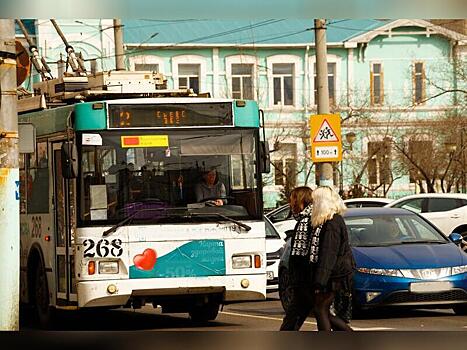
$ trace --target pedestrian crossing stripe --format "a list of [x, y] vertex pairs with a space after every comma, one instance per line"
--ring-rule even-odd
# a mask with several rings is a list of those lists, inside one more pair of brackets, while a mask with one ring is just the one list
[[333, 129], [326, 119], [324, 119], [320, 127], [313, 140], [313, 142], [339, 142], [339, 139], [336, 132]]

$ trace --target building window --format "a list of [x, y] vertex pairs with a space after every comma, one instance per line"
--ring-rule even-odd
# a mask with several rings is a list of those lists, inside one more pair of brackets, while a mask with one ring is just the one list
[[370, 90], [371, 104], [372, 106], [379, 105], [383, 105], [383, 95], [384, 91], [383, 86], [383, 78], [382, 63], [371, 63], [370, 80]]
[[418, 104], [423, 102], [425, 98], [425, 73], [424, 64], [421, 62], [416, 62], [413, 67], [413, 82], [414, 100], [414, 104]]
[[[336, 90], [336, 63], [329, 63], [327, 64], [328, 72], [328, 81], [329, 101], [330, 105], [335, 105], [336, 101], [335, 102]], [[317, 73], [316, 63], [314, 63], [314, 100], [316, 105], [318, 101], [317, 88], [318, 88]]]
[[144, 71], [159, 72], [159, 65], [157, 64], [136, 63], [135, 63], [135, 71]]
[[389, 138], [385, 138], [383, 141], [369, 142], [368, 145], [368, 157], [370, 158], [368, 164], [368, 180], [369, 184], [374, 185], [390, 184], [391, 180], [391, 141]]
[[296, 164], [297, 166], [297, 145], [294, 143], [279, 143], [276, 150], [277, 152], [277, 159], [273, 161], [274, 167], [274, 184], [277, 185], [285, 186], [289, 189], [295, 188], [296, 183], [297, 171]]
[[294, 73], [293, 75], [294, 68], [294, 64], [281, 63], [273, 64], [273, 93], [274, 105], [294, 105], [294, 88], [293, 83]]
[[232, 98], [237, 99], [253, 99], [253, 64], [231, 64], [232, 80]]
[[178, 64], [178, 77], [179, 89], [193, 89], [194, 93], [199, 93], [200, 77], [200, 64]]
[[413, 165], [416, 164], [421, 168], [425, 169], [429, 169], [432, 167], [431, 160], [432, 162], [433, 142], [429, 140], [409, 140], [409, 155], [412, 161], [408, 162], [409, 168], [409, 177], [411, 183], [416, 183], [424, 178], [420, 173], [418, 169]]

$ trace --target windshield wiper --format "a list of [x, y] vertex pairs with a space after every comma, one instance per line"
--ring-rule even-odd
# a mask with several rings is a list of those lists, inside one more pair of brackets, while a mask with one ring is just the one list
[[246, 231], [250, 231], [251, 229], [251, 227], [245, 224], [234, 219], [229, 217], [222, 214], [216, 213], [193, 213], [190, 215], [197, 216], [210, 216], [214, 215], [219, 217], [223, 219], [231, 222], [246, 230]]
[[121, 221], [117, 223], [109, 229], [104, 231], [103, 233], [103, 237], [105, 237], [114, 232], [120, 227], [128, 223], [138, 214], [145, 211], [162, 211], [162, 210], [166, 211], [169, 209], [177, 209], [175, 208], [142, 208], [137, 210]]
[[416, 240], [412, 241], [401, 241], [400, 244], [432, 244], [430, 243], [437, 244], [443, 244], [447, 243], [446, 241], [434, 240]]

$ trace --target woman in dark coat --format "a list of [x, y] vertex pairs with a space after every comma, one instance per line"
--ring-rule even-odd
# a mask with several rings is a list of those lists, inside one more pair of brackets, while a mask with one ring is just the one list
[[312, 281], [312, 286], [314, 298], [313, 311], [317, 321], [318, 330], [338, 330], [349, 331], [353, 330], [340, 318], [330, 313], [330, 307], [334, 300], [336, 292], [350, 291], [353, 271], [355, 267], [355, 263], [349, 243], [348, 233], [342, 215], [346, 208], [338, 194], [329, 187], [319, 187], [313, 193], [312, 233], [311, 237], [310, 260], [313, 266]]
[[289, 201], [292, 213], [297, 220], [292, 239], [291, 253], [289, 259], [289, 284], [287, 288], [291, 299], [281, 326], [280, 330], [299, 330], [310, 312], [312, 307], [311, 265], [309, 258], [309, 248], [311, 229], [312, 189], [303, 185], [292, 190]]

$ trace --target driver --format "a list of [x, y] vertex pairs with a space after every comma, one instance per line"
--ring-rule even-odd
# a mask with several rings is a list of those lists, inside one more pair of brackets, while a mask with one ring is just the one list
[[217, 206], [221, 206], [225, 204], [225, 200], [220, 198], [226, 198], [226, 189], [224, 184], [219, 181], [217, 172], [215, 168], [211, 169], [203, 173], [203, 181], [199, 183], [195, 186], [195, 193], [197, 202], [201, 202], [207, 200], [211, 201], [211, 203]]

